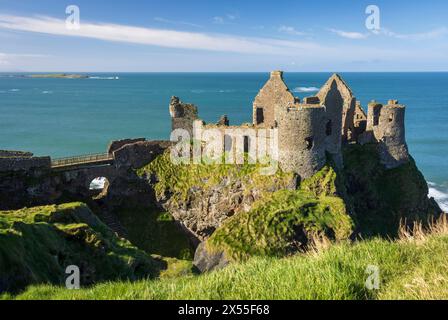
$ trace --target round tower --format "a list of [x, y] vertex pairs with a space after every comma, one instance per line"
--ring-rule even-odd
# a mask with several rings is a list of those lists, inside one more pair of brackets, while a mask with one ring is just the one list
[[326, 163], [325, 150], [325, 121], [325, 110], [322, 106], [309, 104], [298, 104], [291, 107], [285, 108], [280, 107], [276, 108], [276, 118], [278, 129], [278, 136], [279, 164], [281, 169], [286, 172], [296, 172], [302, 178], [306, 178], [310, 177], [323, 167]]

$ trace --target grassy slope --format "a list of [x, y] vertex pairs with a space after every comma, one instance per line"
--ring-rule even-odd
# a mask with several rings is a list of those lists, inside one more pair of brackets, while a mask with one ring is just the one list
[[82, 282], [87, 283], [116, 279], [136, 279], [157, 276], [168, 263], [159, 258], [155, 259], [134, 247], [126, 240], [117, 238], [90, 210], [84, 203], [70, 203], [61, 205], [53, 205], [30, 208], [14, 211], [0, 211], [0, 291], [14, 291], [33, 283], [62, 283], [65, 279], [65, 267], [73, 264], [79, 266], [83, 277]]
[[282, 190], [272, 193], [256, 203], [249, 212], [243, 212], [230, 218], [219, 228], [215, 231], [207, 242], [208, 249], [212, 251], [224, 250], [227, 257], [235, 261], [243, 260], [252, 255], [282, 256], [293, 250], [297, 250], [297, 246], [306, 244], [309, 235], [315, 233], [323, 233], [332, 238], [338, 240], [347, 239], [352, 233], [353, 223], [347, 212], [344, 202], [336, 193], [336, 173], [330, 166], [326, 166], [313, 177], [302, 182], [298, 190]]
[[[448, 266], [445, 261], [448, 250], [448, 234], [445, 229], [445, 234], [433, 234], [417, 240], [391, 242], [386, 240], [374, 239], [353, 244], [340, 243], [320, 251], [301, 254], [286, 258], [254, 257], [243, 263], [236, 263], [224, 269], [199, 276], [134, 282], [119, 282], [102, 284], [95, 287], [72, 291], [52, 286], [32, 287], [16, 298], [21, 299], [443, 299], [448, 299]], [[378, 265], [380, 272], [380, 290], [369, 290], [364, 286], [367, 276], [366, 269], [368, 265]]]

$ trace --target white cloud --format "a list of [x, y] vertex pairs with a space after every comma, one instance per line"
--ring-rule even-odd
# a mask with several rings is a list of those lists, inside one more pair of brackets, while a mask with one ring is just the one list
[[193, 23], [183, 21], [171, 20], [160, 17], [155, 17], [154, 20], [158, 22], [170, 24], [177, 25], [182, 25], [194, 27], [200, 28], [204, 28], [201, 25]]
[[213, 17], [213, 23], [218, 24], [234, 24], [234, 21], [238, 19], [238, 15], [236, 14], [227, 14], [223, 16], [217, 16]]
[[328, 30], [340, 36], [345, 38], [358, 40], [360, 39], [364, 39], [368, 37], [368, 34], [367, 34], [356, 32], [345, 31], [336, 29], [330, 29]]
[[308, 49], [320, 47], [318, 45], [310, 42], [287, 41], [265, 38], [247, 38], [223, 34], [212, 34], [193, 32], [178, 31], [163, 29], [137, 27], [124, 25], [91, 23], [81, 21], [81, 26], [79, 30], [70, 30], [65, 27], [65, 21], [45, 16], [27, 17], [4, 15], [0, 15], [0, 28], [63, 36], [91, 38], [100, 40], [158, 46], [163, 47], [215, 51], [245, 53], [268, 54], [286, 54], [293, 49]]
[[293, 27], [291, 26], [287, 26], [283, 25], [278, 28], [279, 33], [280, 32], [285, 33], [291, 35], [305, 35], [306, 33], [297, 30]]
[[382, 28], [376, 33], [399, 39], [416, 40], [429, 40], [439, 38], [448, 35], [448, 28], [446, 27], [443, 27], [425, 32], [408, 34], [402, 34], [394, 32], [386, 28]]
[[217, 24], [223, 24], [224, 22], [224, 18], [219, 16], [215, 16], [214, 18], [213, 16], [213, 22]]

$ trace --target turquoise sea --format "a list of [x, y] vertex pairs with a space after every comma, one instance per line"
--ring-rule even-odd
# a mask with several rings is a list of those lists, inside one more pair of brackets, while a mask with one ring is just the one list
[[[227, 114], [233, 124], [251, 121], [251, 105], [253, 99], [268, 77], [268, 73], [109, 73], [105, 74], [88, 74], [94, 77], [89, 79], [32, 79], [9, 74], [0, 74], [0, 149], [28, 150], [37, 155], [49, 155], [59, 157], [90, 153], [105, 152], [108, 142], [114, 139], [133, 137], [145, 137], [149, 139], [165, 139], [169, 137], [170, 123], [168, 108], [170, 97], [177, 94], [183, 101], [196, 104], [203, 119], [209, 122], [217, 121], [220, 115]], [[448, 211], [448, 73], [341, 73], [365, 108], [372, 98], [385, 103], [389, 99], [397, 99], [407, 106], [406, 131], [409, 148], [430, 185], [431, 193]], [[329, 77], [331, 73], [285, 73], [285, 81], [297, 97], [311, 96]]]

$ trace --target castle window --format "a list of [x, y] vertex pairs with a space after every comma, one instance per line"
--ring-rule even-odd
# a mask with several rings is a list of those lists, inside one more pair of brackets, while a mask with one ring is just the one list
[[378, 126], [379, 122], [379, 114], [375, 113], [373, 119], [373, 124], [374, 126]]
[[389, 117], [389, 122], [392, 122], [393, 120], [393, 114], [390, 114]]
[[332, 134], [332, 121], [330, 120], [329, 119], [326, 125], [326, 135], [329, 136]]
[[264, 122], [264, 112], [263, 108], [257, 107], [256, 110], [256, 124], [260, 124]]
[[231, 152], [232, 150], [232, 137], [229, 135], [224, 135], [224, 151], [227, 152]]
[[249, 136], [244, 136], [244, 153], [248, 153], [249, 151], [250, 145], [250, 141]]
[[309, 138], [305, 138], [305, 142], [306, 144], [307, 150], [311, 150], [311, 149], [313, 146], [313, 137], [307, 137]]

